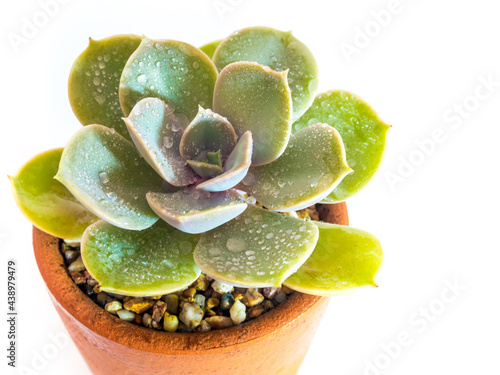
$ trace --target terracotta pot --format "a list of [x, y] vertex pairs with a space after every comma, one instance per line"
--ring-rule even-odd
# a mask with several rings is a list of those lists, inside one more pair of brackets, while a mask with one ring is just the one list
[[[52, 300], [68, 331], [94, 374], [100, 375], [129, 374], [204, 374], [230, 375], [245, 374], [296, 374], [328, 304], [328, 298], [296, 293], [292, 294], [287, 301], [257, 319], [230, 328], [202, 333], [170, 333], [137, 326], [122, 320], [106, 312], [83, 293], [68, 275], [59, 247], [60, 240], [34, 228], [33, 233], [34, 250], [39, 269], [48, 289]], [[321, 218], [341, 224], [349, 224], [345, 203], [333, 205], [323, 206]]]

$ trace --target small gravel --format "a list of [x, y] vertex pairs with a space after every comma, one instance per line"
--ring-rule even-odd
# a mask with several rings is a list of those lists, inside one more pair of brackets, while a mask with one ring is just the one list
[[[87, 271], [80, 255], [79, 244], [67, 244], [61, 241], [61, 252], [66, 262], [68, 272], [76, 284], [97, 304], [111, 314], [118, 316], [122, 320], [153, 329], [171, 332], [205, 332], [222, 329], [241, 324], [260, 317], [285, 301], [295, 291], [286, 287], [244, 288], [238, 287], [213, 279], [203, 273], [190, 287], [184, 290], [161, 296], [144, 298], [127, 296], [101, 291], [97, 281], [91, 277]], [[319, 220], [318, 211], [313, 206], [296, 213], [296, 217]]]

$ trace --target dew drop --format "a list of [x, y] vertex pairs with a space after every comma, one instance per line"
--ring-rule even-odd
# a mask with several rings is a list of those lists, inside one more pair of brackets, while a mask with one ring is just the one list
[[255, 182], [255, 176], [251, 173], [247, 173], [247, 175], [243, 178], [242, 183], [247, 186], [250, 186], [254, 184]]
[[105, 184], [109, 182], [109, 177], [106, 172], [100, 172], [98, 175], [101, 182], [101, 183]]
[[243, 251], [246, 247], [245, 243], [242, 239], [235, 237], [230, 237], [227, 241], [226, 246], [229, 251], [236, 253]]
[[141, 75], [137, 76], [137, 82], [142, 85], [145, 84], [147, 79], [145, 74], [139, 74]]
[[167, 137], [167, 136], [163, 138], [162, 142], [164, 147], [167, 148], [171, 148], [173, 145], [173, 138], [171, 137]]

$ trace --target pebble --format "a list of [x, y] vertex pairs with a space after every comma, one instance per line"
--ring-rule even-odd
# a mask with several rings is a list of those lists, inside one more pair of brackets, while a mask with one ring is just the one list
[[265, 297], [266, 298], [272, 300], [275, 296], [281, 289], [282, 288], [272, 287], [267, 287], [262, 289], [263, 294]]
[[282, 290], [275, 296], [274, 301], [275, 301], [279, 304], [283, 303], [286, 299], [287, 297], [286, 293]]
[[119, 318], [125, 321], [131, 322], [134, 321], [136, 315], [134, 312], [124, 309], [116, 311]]
[[164, 315], [163, 325], [163, 329], [166, 331], [170, 332], [174, 332], [177, 330], [179, 323], [178, 317], [175, 315], [170, 315], [167, 311]]
[[190, 329], [196, 328], [201, 322], [203, 318], [204, 313], [199, 304], [194, 302], [195, 303], [185, 303], [179, 315], [179, 319]]
[[198, 327], [197, 326], [197, 331], [202, 332], [207, 332], [211, 330], [211, 327], [206, 320], [202, 320], [202, 321]]
[[207, 309], [211, 309], [215, 307], [219, 306], [220, 302], [220, 300], [216, 298], [210, 297], [206, 302], [206, 307]]
[[165, 303], [166, 303], [167, 307], [167, 312], [170, 314], [174, 314], [175, 316], [178, 312], [178, 299], [179, 297], [175, 294], [168, 294], [170, 295], [166, 295], [162, 298]]
[[157, 322], [161, 322], [160, 321], [164, 315], [167, 309], [167, 304], [164, 302], [160, 300], [156, 300], [155, 305], [153, 307], [152, 319]]
[[212, 284], [212, 288], [217, 292], [221, 294], [229, 293], [233, 291], [234, 289], [234, 287], [232, 285], [224, 283], [218, 280], [215, 280]]
[[123, 307], [121, 303], [117, 301], [113, 301], [108, 303], [105, 305], [105, 310], [110, 313], [116, 316], [118, 311], [123, 309]]
[[230, 327], [234, 325], [233, 321], [230, 317], [222, 316], [213, 316], [215, 317], [210, 317], [205, 319], [205, 321], [209, 324], [212, 329], [221, 329]]
[[[141, 314], [153, 307], [155, 303], [153, 300], [138, 297], [127, 300], [123, 305], [125, 309], [132, 311], [136, 313]], [[125, 297], [124, 302], [126, 299]]]
[[194, 288], [192, 287], [187, 289], [183, 292], [183, 296], [189, 298], [194, 298], [195, 295], [197, 290]]
[[230, 313], [231, 319], [235, 325], [237, 325], [243, 322], [246, 318], [246, 306], [241, 302], [237, 300], [236, 300], [232, 306], [230, 310]]
[[77, 285], [81, 285], [86, 283], [86, 279], [85, 275], [81, 272], [70, 272], [70, 275], [73, 280]]
[[201, 291], [206, 291], [209, 287], [209, 282], [207, 276], [203, 274], [201, 274], [198, 278], [192, 285], [196, 290]]
[[64, 256], [67, 263], [70, 264], [76, 260], [80, 255], [80, 252], [75, 250], [68, 250], [64, 252]]
[[205, 304], [206, 300], [205, 296], [201, 294], [197, 294], [194, 299], [194, 302], [198, 303], [200, 307], [204, 310], [205, 308]]
[[[253, 307], [248, 311], [248, 316], [253, 319], [261, 315], [264, 311], [264, 307], [263, 307], [260, 305]], [[270, 301], [269, 301], [269, 302], [273, 303]]]
[[147, 313], [146, 312], [143, 316], [143, 324], [145, 327], [152, 328], [152, 325], [153, 319], [151, 315]]
[[109, 303], [113, 301], [113, 300], [108, 294], [104, 292], [101, 292], [96, 295], [97, 302], [102, 306], [104, 306]]
[[233, 295], [231, 294], [223, 294], [221, 298], [220, 304], [220, 308], [223, 310], [229, 310], [232, 306], [234, 303], [235, 299]]
[[78, 258], [71, 263], [68, 267], [68, 271], [71, 272], [82, 272], [86, 270], [85, 266], [81, 257], [80, 255]]
[[254, 288], [248, 288], [245, 294], [245, 300], [246, 304], [248, 307], [252, 307], [257, 305], [264, 301], [264, 296], [260, 293]]

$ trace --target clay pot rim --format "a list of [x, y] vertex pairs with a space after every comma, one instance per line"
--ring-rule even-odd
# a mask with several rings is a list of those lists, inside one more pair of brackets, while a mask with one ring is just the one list
[[[60, 240], [33, 227], [33, 241], [35, 256], [39, 269], [54, 302], [83, 326], [105, 338], [130, 348], [149, 352], [176, 355], [182, 354], [186, 355], [224, 351], [233, 346], [244, 347], [273, 335], [279, 334], [280, 330], [284, 328], [298, 318], [308, 314], [316, 304], [320, 303], [322, 299], [329, 298], [295, 292], [284, 302], [262, 316], [239, 325], [224, 329], [205, 332], [177, 333], [171, 333], [139, 326], [122, 320], [104, 310], [83, 293], [71, 278], [64, 263], [63, 257], [59, 249]], [[337, 216], [344, 219], [338, 224], [347, 224], [347, 210], [345, 204], [337, 204], [335, 208], [338, 212]]]

